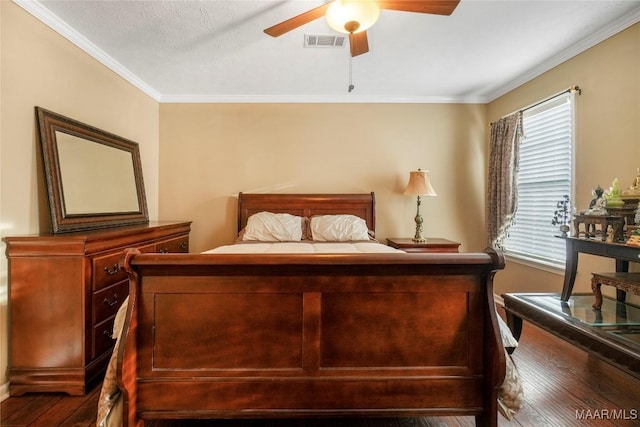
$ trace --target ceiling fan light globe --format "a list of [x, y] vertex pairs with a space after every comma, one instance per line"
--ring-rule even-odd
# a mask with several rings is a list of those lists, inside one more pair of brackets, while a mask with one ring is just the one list
[[[375, 24], [380, 15], [380, 9], [377, 1], [371, 0], [335, 0], [327, 9], [325, 16], [328, 24], [332, 29], [338, 32], [347, 34], [365, 31]], [[349, 30], [354, 28], [353, 22], [359, 24], [354, 32]]]

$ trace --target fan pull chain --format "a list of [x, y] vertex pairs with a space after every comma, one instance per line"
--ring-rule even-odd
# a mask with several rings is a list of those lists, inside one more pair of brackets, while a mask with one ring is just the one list
[[352, 82], [352, 57], [353, 56], [349, 55], [349, 83], [348, 92], [350, 93], [354, 88], [354, 86]]

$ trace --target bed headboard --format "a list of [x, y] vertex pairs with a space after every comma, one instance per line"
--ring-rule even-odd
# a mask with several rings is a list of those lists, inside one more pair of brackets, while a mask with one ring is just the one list
[[238, 234], [245, 226], [250, 215], [264, 211], [276, 213], [288, 213], [293, 215], [309, 217], [316, 215], [350, 214], [363, 218], [366, 222], [369, 230], [375, 231], [375, 195], [373, 192], [360, 194], [262, 194], [238, 193]]

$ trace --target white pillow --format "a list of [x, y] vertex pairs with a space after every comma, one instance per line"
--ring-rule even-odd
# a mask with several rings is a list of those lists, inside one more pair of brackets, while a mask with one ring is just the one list
[[367, 225], [364, 219], [353, 215], [321, 215], [312, 217], [310, 222], [311, 236], [314, 241], [365, 241], [370, 240]]
[[300, 241], [302, 237], [302, 217], [284, 213], [259, 212], [250, 216], [247, 222], [242, 239], [246, 241]]

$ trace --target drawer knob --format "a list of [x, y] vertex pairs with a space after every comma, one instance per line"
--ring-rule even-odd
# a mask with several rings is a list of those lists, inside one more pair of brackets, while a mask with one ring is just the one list
[[115, 275], [119, 270], [118, 264], [116, 262], [111, 269], [109, 266], [105, 266], [104, 269], [105, 272], [109, 275]]
[[186, 250], [188, 246], [189, 245], [185, 242], [181, 242], [183, 243], [180, 243], [180, 247], [182, 250]]
[[109, 306], [112, 307], [118, 304], [118, 294], [116, 293], [114, 293], [113, 297], [110, 301], [107, 297], [103, 301], [104, 304]]

